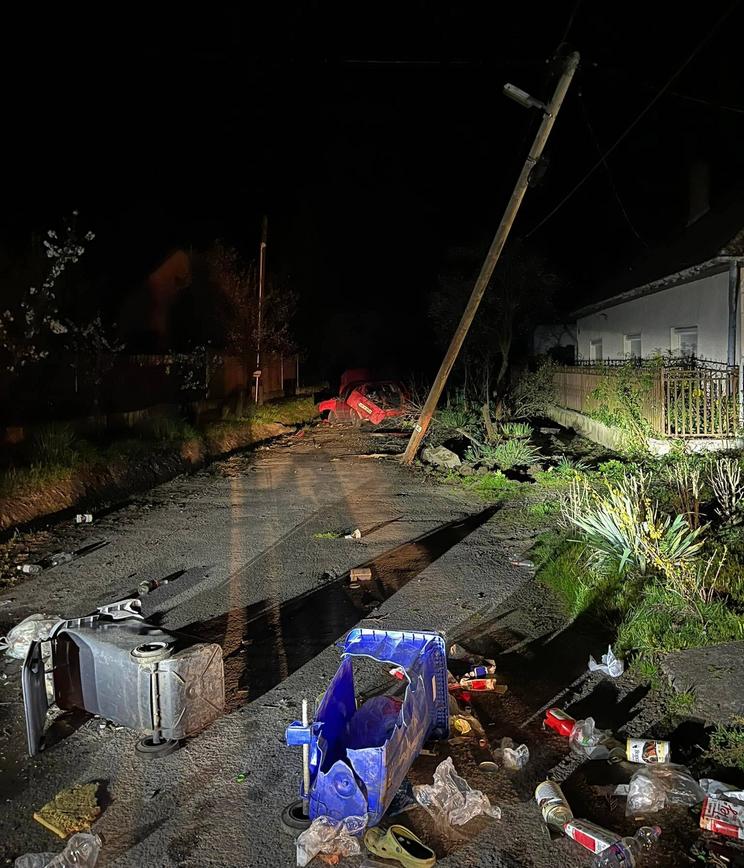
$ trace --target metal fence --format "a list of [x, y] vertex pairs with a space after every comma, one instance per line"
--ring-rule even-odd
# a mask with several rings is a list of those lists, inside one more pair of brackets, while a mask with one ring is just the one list
[[740, 429], [739, 414], [739, 368], [722, 363], [696, 359], [686, 359], [677, 364], [671, 359], [660, 364], [641, 361], [634, 363], [627, 360], [608, 360], [556, 368], [553, 379], [558, 403], [562, 406], [591, 416], [602, 408], [604, 401], [596, 394], [599, 386], [617, 384], [621, 376], [638, 377], [640, 387], [637, 391], [640, 412], [653, 432], [661, 436], [681, 438], [727, 438], [736, 435]]

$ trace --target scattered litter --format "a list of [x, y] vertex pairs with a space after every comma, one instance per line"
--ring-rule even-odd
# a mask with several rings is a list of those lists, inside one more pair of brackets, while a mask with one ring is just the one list
[[704, 800], [700, 818], [700, 827], [707, 830], [735, 839], [744, 840], [744, 805], [737, 802], [731, 802], [726, 799], [707, 796]]
[[607, 654], [603, 654], [600, 663], [597, 663], [593, 656], [590, 656], [588, 666], [589, 671], [601, 671], [613, 678], [618, 678], [624, 673], [624, 662], [615, 657], [611, 646], [608, 646]]
[[141, 581], [138, 586], [138, 591], [140, 595], [144, 595], [153, 591], [162, 586], [169, 584], [169, 579], [154, 579]]
[[28, 854], [16, 858], [14, 862], [14, 868], [93, 868], [96, 864], [102, 843], [98, 835], [88, 832], [72, 834], [63, 851], [56, 855], [52, 853]]
[[569, 737], [569, 745], [573, 753], [579, 756], [592, 759], [603, 759], [609, 757], [609, 748], [605, 743], [611, 736], [611, 732], [597, 729], [593, 718], [589, 717], [584, 720], [580, 720], [576, 722]]
[[522, 567], [523, 568], [533, 570], [535, 569], [535, 565], [533, 561], [529, 559], [523, 559], [521, 560], [510, 560], [509, 563], [514, 566]]
[[494, 751], [494, 758], [502, 763], [505, 769], [518, 770], [525, 768], [529, 760], [529, 749], [524, 743], [515, 748], [513, 740], [508, 737], [502, 738], [500, 748]]
[[616, 842], [620, 841], [620, 836], [615, 833], [587, 820], [579, 819], [570, 819], [564, 825], [564, 831], [567, 836], [594, 854], [600, 853]]
[[43, 568], [40, 564], [32, 563], [26, 563], [21, 565], [17, 565], [18, 570], [25, 574], [37, 574], [41, 572]]
[[464, 779], [456, 773], [451, 757], [447, 757], [435, 768], [433, 785], [415, 785], [413, 789], [416, 801], [436, 819], [442, 817], [451, 825], [463, 825], [476, 816], [484, 814], [495, 819], [501, 819], [501, 810], [497, 807], [492, 807], [487, 796], [480, 791], [472, 789]]
[[397, 666], [399, 667], [394, 667], [389, 670], [389, 674], [396, 679], [401, 681], [406, 680], [406, 673], [403, 667]]
[[669, 741], [664, 741], [648, 739], [638, 739], [628, 738], [626, 744], [626, 756], [628, 760], [635, 763], [650, 764], [665, 764], [670, 762], [670, 750], [671, 746]]
[[495, 664], [493, 665], [484, 665], [476, 666], [465, 674], [464, 678], [469, 679], [475, 679], [486, 678], [495, 674], [496, 668]]
[[559, 784], [553, 781], [547, 780], [537, 786], [535, 793], [535, 799], [541, 811], [545, 823], [551, 830], [563, 832], [565, 824], [573, 818], [573, 812]]
[[0, 648], [4, 648], [7, 655], [16, 659], [25, 660], [31, 643], [47, 639], [50, 633], [59, 622], [58, 618], [50, 618], [38, 613], [29, 616], [12, 628], [5, 637], [0, 637]]
[[388, 829], [374, 828], [368, 830], [365, 835], [364, 842], [367, 849], [375, 855], [388, 859], [397, 861], [408, 868], [430, 868], [436, 863], [436, 856], [433, 850], [426, 845], [413, 833], [405, 827], [400, 825], [392, 825]]
[[737, 790], [733, 785], [721, 782], [714, 779], [700, 779], [698, 783], [705, 793], [709, 796], [722, 796], [729, 801], [735, 801], [744, 803], [744, 790]]
[[344, 538], [347, 539], [359, 540], [362, 536], [362, 532], [358, 527], [352, 531], [346, 534], [345, 534]]
[[459, 683], [460, 688], [475, 692], [483, 692], [487, 691], [502, 695], [508, 691], [508, 685], [499, 683], [493, 678], [472, 678], [462, 677]]
[[564, 737], [569, 738], [576, 724], [576, 720], [561, 709], [557, 708], [551, 708], [546, 712], [546, 716], [544, 720], [544, 726], [552, 729]]
[[621, 797], [627, 797], [629, 790], [629, 784], [618, 784], [615, 788], [614, 795]]
[[63, 839], [75, 832], [89, 831], [91, 824], [102, 812], [97, 800], [98, 783], [94, 783], [76, 785], [61, 791], [50, 801], [33, 814], [33, 818], [43, 826]]
[[310, 826], [299, 835], [296, 842], [297, 866], [307, 866], [317, 854], [336, 855], [343, 857], [360, 854], [361, 848], [358, 837], [363, 831], [366, 826], [366, 818], [359, 816], [351, 816], [339, 821], [326, 816], [320, 816], [313, 820]]
[[632, 816], [645, 813], [653, 813], [672, 805], [691, 806], [701, 803], [705, 797], [705, 792], [691, 776], [686, 768], [680, 765], [665, 764], [663, 765], [645, 765], [637, 770], [630, 779], [627, 799], [626, 816]]
[[352, 581], [368, 581], [372, 579], [372, 572], [370, 567], [358, 567], [356, 568], [352, 568], [350, 572], [350, 577]]
[[76, 514], [74, 519], [76, 524], [89, 524], [93, 522], [93, 515], [90, 513], [84, 513], [80, 514]]
[[634, 836], [624, 837], [612, 844], [606, 849], [600, 852], [592, 862], [591, 868], [637, 868], [642, 865], [646, 857], [654, 846], [661, 834], [661, 829], [657, 826], [652, 827], [644, 826], [637, 830]]

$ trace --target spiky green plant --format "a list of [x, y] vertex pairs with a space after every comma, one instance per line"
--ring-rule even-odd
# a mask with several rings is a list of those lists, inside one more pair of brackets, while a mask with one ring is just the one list
[[522, 439], [506, 440], [491, 447], [490, 446], [491, 456], [497, 465], [502, 471], [532, 464], [540, 458], [539, 450]]
[[506, 439], [529, 439], [532, 435], [533, 429], [527, 422], [504, 422], [499, 425], [499, 434]]

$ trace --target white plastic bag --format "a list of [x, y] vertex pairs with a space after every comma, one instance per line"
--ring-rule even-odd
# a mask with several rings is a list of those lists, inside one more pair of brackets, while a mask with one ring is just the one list
[[7, 635], [0, 640], [0, 647], [4, 647], [6, 655], [18, 659], [25, 660], [31, 642], [47, 639], [51, 630], [60, 622], [58, 618], [48, 618], [41, 614], [33, 614], [26, 618], [10, 630]]
[[443, 816], [450, 825], [463, 825], [476, 816], [484, 814], [495, 819], [501, 819], [501, 810], [497, 807], [492, 807], [487, 796], [480, 791], [472, 789], [464, 778], [456, 773], [451, 756], [438, 765], [434, 773], [433, 785], [418, 785], [413, 788], [415, 799], [423, 807], [436, 819]]
[[722, 798], [728, 801], [744, 802], [744, 790], [737, 790], [734, 785], [724, 783], [714, 779], [700, 779], [698, 783], [706, 795]]
[[597, 663], [593, 656], [590, 656], [588, 666], [589, 671], [601, 671], [613, 678], [618, 678], [624, 673], [624, 662], [615, 657], [611, 646], [608, 646], [607, 654], [602, 655], [601, 662]]
[[16, 858], [13, 868], [95, 868], [102, 844], [101, 839], [95, 833], [76, 833], [71, 836], [62, 852], [56, 855], [52, 853], [28, 854]]
[[633, 773], [628, 786], [626, 816], [656, 812], [672, 805], [683, 806], [692, 806], [702, 802], [705, 797], [705, 792], [689, 773], [687, 767], [671, 764], [645, 765]]
[[352, 816], [340, 821], [324, 816], [316, 818], [307, 829], [300, 834], [296, 842], [297, 864], [300, 868], [309, 864], [318, 853], [329, 854], [337, 854], [342, 857], [360, 854], [361, 850], [359, 838], [366, 827], [368, 817]]

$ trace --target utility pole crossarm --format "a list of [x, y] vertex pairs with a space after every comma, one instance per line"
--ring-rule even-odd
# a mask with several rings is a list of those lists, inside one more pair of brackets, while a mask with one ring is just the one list
[[564, 67], [551, 100], [544, 110], [543, 118], [496, 233], [486, 256], [459, 324], [453, 336], [402, 458], [403, 463], [411, 464], [427, 431], [449, 376], [458, 356], [490, 280], [526, 191], [531, 171], [540, 158], [579, 62], [579, 54], [574, 52], [566, 58]]

